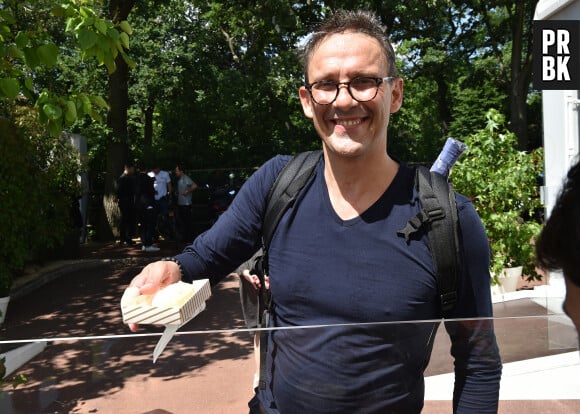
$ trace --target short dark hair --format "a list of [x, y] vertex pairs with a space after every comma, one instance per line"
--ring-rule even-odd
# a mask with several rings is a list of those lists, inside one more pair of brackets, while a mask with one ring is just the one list
[[538, 266], [546, 270], [563, 270], [564, 274], [571, 282], [580, 288], [580, 162], [577, 162], [569, 171], [555, 205], [536, 243], [536, 249]]
[[376, 39], [382, 47], [384, 51], [389, 73], [388, 76], [397, 77], [397, 71], [395, 61], [395, 53], [388, 36], [386, 28], [380, 22], [374, 13], [362, 10], [353, 11], [337, 10], [319, 25], [316, 31], [312, 33], [304, 46], [301, 50], [305, 80], [308, 84], [308, 68], [312, 55], [322, 42], [326, 38], [331, 35], [350, 31], [364, 34]]

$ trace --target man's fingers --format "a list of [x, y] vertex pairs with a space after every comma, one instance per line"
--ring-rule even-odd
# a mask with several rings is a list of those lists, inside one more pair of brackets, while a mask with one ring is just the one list
[[259, 289], [261, 285], [260, 282], [259, 277], [250, 273], [249, 269], [244, 269], [242, 272], [242, 276], [249, 282], [250, 282], [255, 290]]
[[139, 288], [141, 296], [142, 295], [152, 295], [156, 293], [162, 287], [158, 284], [149, 283], [145, 283], [144, 285]]

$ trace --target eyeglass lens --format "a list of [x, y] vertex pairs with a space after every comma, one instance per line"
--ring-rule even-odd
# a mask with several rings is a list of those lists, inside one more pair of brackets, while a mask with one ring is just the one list
[[380, 78], [360, 77], [354, 79], [349, 82], [341, 82], [327, 81], [325, 80], [313, 83], [310, 89], [313, 100], [320, 104], [330, 104], [337, 98], [341, 84], [347, 85], [347, 89], [352, 98], [360, 102], [365, 102], [373, 99], [377, 94], [381, 79]]

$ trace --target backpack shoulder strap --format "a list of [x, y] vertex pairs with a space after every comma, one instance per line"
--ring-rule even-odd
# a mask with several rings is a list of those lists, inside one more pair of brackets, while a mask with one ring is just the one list
[[271, 296], [265, 289], [264, 277], [268, 274], [268, 249], [276, 228], [283, 215], [293, 203], [301, 189], [306, 185], [322, 155], [322, 150], [299, 153], [291, 158], [278, 175], [269, 192], [266, 205], [266, 210], [262, 227], [262, 239], [263, 253], [257, 264], [256, 272], [260, 279], [261, 286], [259, 294], [259, 323], [262, 328], [260, 342], [260, 365], [259, 388], [263, 390], [266, 385], [266, 367], [268, 331], [264, 328], [268, 328], [271, 306]]
[[262, 229], [264, 250], [267, 251], [276, 228], [282, 216], [295, 200], [296, 197], [313, 173], [314, 169], [322, 155], [322, 151], [318, 150], [300, 153], [291, 158], [281, 171], [271, 188], [268, 195], [266, 211]]
[[425, 167], [419, 166], [416, 170], [415, 184], [417, 188], [421, 207], [421, 211], [416, 216], [412, 217], [404, 228], [397, 233], [409, 242], [411, 235], [420, 229], [423, 225], [427, 226], [426, 230], [435, 271], [442, 316], [447, 317], [454, 307], [457, 300], [457, 287], [460, 271], [459, 231], [458, 216], [454, 188], [445, 177], [437, 173], [431, 172]]

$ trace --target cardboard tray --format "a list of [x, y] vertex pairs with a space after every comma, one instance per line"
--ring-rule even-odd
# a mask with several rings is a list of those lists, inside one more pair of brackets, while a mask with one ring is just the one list
[[196, 316], [205, 309], [205, 302], [211, 295], [211, 291], [209, 279], [202, 279], [191, 282], [194, 288], [194, 295], [185, 303], [180, 307], [162, 307], [142, 305], [136, 305], [122, 306], [123, 322], [128, 323], [164, 325], [182, 325]]

